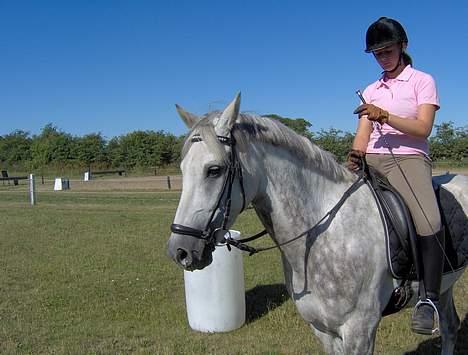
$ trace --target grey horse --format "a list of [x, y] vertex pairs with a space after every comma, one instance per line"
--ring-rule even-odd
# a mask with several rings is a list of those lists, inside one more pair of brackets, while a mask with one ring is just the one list
[[[183, 189], [168, 245], [168, 254], [186, 270], [202, 269], [210, 263], [217, 231], [223, 231], [231, 226], [246, 205], [252, 204], [261, 222], [281, 251], [286, 287], [301, 316], [310, 325], [329, 354], [372, 354], [378, 325], [396, 283], [387, 268], [383, 224], [374, 198], [367, 184], [359, 184], [335, 212], [325, 219], [321, 220], [337, 203], [358, 177], [336, 162], [330, 154], [276, 121], [250, 114], [239, 113], [240, 99], [239, 95], [222, 111], [210, 113], [201, 118], [177, 106], [179, 114], [191, 130], [185, 142], [182, 152]], [[442, 340], [442, 354], [452, 354], [460, 321], [455, 310], [452, 293], [453, 285], [463, 272], [462, 268], [443, 280], [441, 300], [440, 329]], [[466, 225], [468, 176], [456, 175], [444, 184], [462, 207], [463, 222]], [[232, 169], [232, 149], [235, 145], [237, 166]], [[307, 236], [287, 242], [308, 230]], [[242, 174], [235, 173], [241, 168]], [[317, 228], [309, 229], [318, 223]]]

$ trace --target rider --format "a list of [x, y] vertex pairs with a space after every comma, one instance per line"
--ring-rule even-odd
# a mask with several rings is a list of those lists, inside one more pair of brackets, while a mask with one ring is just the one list
[[[422, 278], [428, 299], [438, 308], [443, 264], [444, 231], [441, 222], [440, 213], [432, 185], [432, 165], [429, 156], [428, 138], [434, 123], [435, 113], [439, 108], [439, 100], [434, 79], [428, 74], [413, 68], [412, 59], [406, 51], [408, 40], [405, 30], [400, 23], [393, 19], [382, 17], [369, 26], [366, 35], [366, 52], [372, 54], [383, 70], [382, 76], [376, 81], [368, 86], [363, 93], [365, 102], [354, 111], [360, 118], [352, 149], [348, 155], [347, 167], [354, 171], [359, 170], [361, 160], [364, 156], [368, 164], [386, 177], [394, 188], [402, 195], [412, 215], [418, 237], [417, 243], [422, 263]], [[434, 323], [434, 310], [430, 303], [423, 302], [414, 311], [411, 326], [413, 331], [422, 334], [431, 334]]]

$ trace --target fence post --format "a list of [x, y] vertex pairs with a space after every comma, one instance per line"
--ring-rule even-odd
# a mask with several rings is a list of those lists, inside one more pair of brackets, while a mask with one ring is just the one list
[[170, 176], [167, 176], [167, 181], [168, 189], [171, 190], [171, 185]]
[[30, 196], [30, 200], [31, 206], [34, 206], [36, 203], [36, 191], [35, 182], [35, 178], [34, 174], [30, 174], [29, 177], [29, 184]]

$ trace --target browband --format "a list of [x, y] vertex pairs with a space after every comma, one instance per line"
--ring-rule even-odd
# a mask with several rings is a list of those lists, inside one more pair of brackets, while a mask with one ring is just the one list
[[[234, 145], [234, 140], [229, 137], [216, 135], [218, 139], [222, 144], [225, 144], [230, 146]], [[191, 142], [198, 142], [203, 141], [202, 137], [198, 134], [196, 134], [191, 138]]]

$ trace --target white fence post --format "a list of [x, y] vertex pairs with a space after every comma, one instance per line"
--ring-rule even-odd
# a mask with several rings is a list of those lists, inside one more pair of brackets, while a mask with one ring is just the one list
[[29, 182], [30, 200], [31, 206], [34, 206], [36, 203], [36, 193], [35, 178], [34, 174], [30, 174], [29, 177]]

